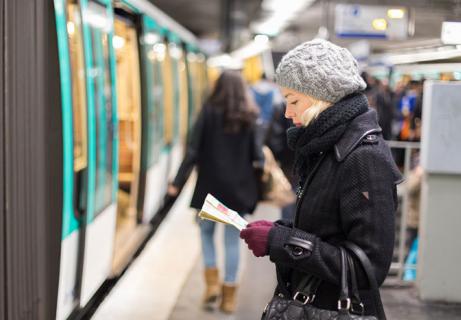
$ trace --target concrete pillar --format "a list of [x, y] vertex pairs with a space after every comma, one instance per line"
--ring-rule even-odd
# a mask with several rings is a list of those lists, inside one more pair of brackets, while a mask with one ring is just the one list
[[461, 135], [461, 83], [455, 83], [426, 81], [424, 89], [421, 160], [425, 173], [422, 184], [421, 203], [420, 232], [417, 285], [420, 297], [424, 300], [430, 300], [452, 302], [461, 302]]

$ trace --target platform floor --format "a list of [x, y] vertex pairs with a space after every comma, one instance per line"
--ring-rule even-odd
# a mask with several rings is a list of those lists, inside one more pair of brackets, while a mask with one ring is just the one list
[[[242, 258], [240, 270], [240, 281], [238, 295], [238, 301], [236, 313], [232, 315], [227, 315], [221, 312], [217, 308], [212, 312], [206, 311], [200, 308], [202, 295], [205, 287], [203, 279], [203, 266], [200, 255], [177, 301], [169, 320], [181, 320], [190, 319], [213, 320], [221, 319], [225, 320], [242, 319], [240, 320], [260, 319], [261, 313], [267, 303], [271, 298], [276, 282], [274, 265], [266, 258], [257, 258], [252, 255], [242, 240], [241, 253]], [[263, 219], [274, 220], [279, 218], [279, 211], [273, 207], [265, 205], [259, 205], [253, 216], [247, 217], [248, 220]], [[222, 232], [217, 234], [218, 239], [222, 236]]]
[[[200, 302], [204, 287], [199, 235], [198, 228], [194, 220], [194, 212], [187, 208], [190, 197], [190, 191], [186, 191], [179, 199], [152, 239], [99, 307], [93, 318], [99, 320], [217, 320], [247, 320], [260, 319], [261, 312], [271, 296], [275, 283], [274, 267], [267, 258], [255, 258], [242, 243], [242, 257], [237, 312], [233, 315], [226, 315], [217, 310], [211, 312], [202, 310]], [[389, 320], [461, 320], [461, 305], [432, 304], [422, 303], [417, 297], [415, 288], [411, 287], [386, 287], [381, 290], [384, 303]], [[279, 211], [269, 206], [261, 205], [251, 219], [277, 219]], [[217, 238], [222, 237], [222, 229], [218, 229]]]

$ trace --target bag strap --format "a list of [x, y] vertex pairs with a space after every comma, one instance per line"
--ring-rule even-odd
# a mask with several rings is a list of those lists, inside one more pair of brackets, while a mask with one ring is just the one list
[[378, 314], [378, 318], [381, 320], [386, 320], [386, 318], [383, 306], [381, 299], [378, 285], [374, 271], [374, 269], [369, 259], [364, 251], [358, 246], [350, 241], [343, 242], [344, 247], [350, 251], [357, 257], [361, 264], [366, 274], [373, 296], [374, 303]]
[[[343, 247], [339, 247], [340, 251], [341, 259], [341, 279], [339, 296], [338, 301], [338, 310], [344, 312], [348, 312], [351, 308], [351, 301], [349, 293], [348, 272], [349, 274], [348, 259], [348, 254]], [[316, 292], [322, 281], [318, 278], [312, 275], [308, 275], [303, 277], [299, 283], [296, 291], [293, 296], [293, 300], [303, 303], [303, 304], [312, 303], [315, 298]]]
[[276, 267], [276, 271], [277, 281], [278, 285], [277, 286], [278, 288], [284, 296], [289, 297], [291, 294], [289, 290], [286, 285], [286, 283], [283, 279], [278, 267]]
[[357, 278], [354, 261], [350, 255], [348, 253], [347, 257], [350, 275], [351, 281], [350, 280], [351, 286], [351, 312], [355, 314], [363, 315], [364, 313], [364, 306], [359, 293]]
[[300, 282], [292, 298], [294, 300], [300, 302], [304, 304], [311, 303], [314, 301], [317, 290], [321, 282], [321, 280], [316, 277], [312, 275], [308, 275], [303, 277]]
[[346, 251], [343, 247], [339, 247], [340, 251], [341, 261], [341, 272], [340, 287], [340, 291], [338, 301], [338, 311], [348, 311], [351, 306], [351, 301], [349, 293], [348, 276], [349, 271], [347, 259], [348, 255]]

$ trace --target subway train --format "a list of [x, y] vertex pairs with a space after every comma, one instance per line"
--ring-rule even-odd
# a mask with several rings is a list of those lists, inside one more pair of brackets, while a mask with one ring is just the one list
[[166, 18], [146, 1], [71, 1], [55, 0], [55, 8], [62, 98], [64, 162], [63, 218], [57, 313], [57, 319], [65, 319], [77, 306], [84, 306], [107, 277], [119, 275], [149, 231], [149, 222], [160, 207], [169, 180], [178, 168], [189, 127], [203, 97], [206, 79], [205, 58], [197, 49], [194, 39], [176, 24], [161, 25]]
[[[2, 155], [8, 159], [0, 165], [2, 193], [9, 194], [1, 200], [5, 214], [0, 221], [0, 234], [5, 241], [0, 247], [0, 319], [67, 319], [77, 317], [105, 281], [120, 275], [151, 231], [151, 222], [162, 207], [168, 181], [176, 172], [181, 161], [188, 132], [202, 104], [207, 88], [206, 56], [200, 51], [194, 36], [146, 0], [97, 0], [7, 1], [0, 11], [6, 27], [0, 27], [2, 38], [0, 66], [2, 70], [1, 97]], [[3, 177], [9, 171], [15, 183]], [[21, 220], [25, 229], [16, 230]], [[13, 200], [7, 205], [11, 191]], [[15, 190], [10, 182], [18, 186]]]

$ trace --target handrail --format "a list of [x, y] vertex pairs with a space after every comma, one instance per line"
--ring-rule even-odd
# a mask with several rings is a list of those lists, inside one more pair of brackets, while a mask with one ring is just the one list
[[[405, 263], [405, 246], [406, 240], [407, 218], [407, 213], [409, 209], [409, 195], [406, 190], [403, 194], [401, 209], [400, 228], [398, 237], [400, 238], [398, 252], [398, 260], [397, 264], [392, 264], [397, 267], [398, 273], [398, 278], [402, 280], [404, 271]], [[389, 140], [391, 141], [386, 141], [390, 148], [397, 149], [404, 149], [404, 160], [403, 175], [405, 178], [409, 176], [411, 169], [411, 164], [410, 166], [412, 150], [421, 148], [421, 142], [401, 141], [393, 141]]]
[[403, 141], [387, 140], [386, 141], [390, 148], [394, 148], [405, 149], [405, 148], [416, 149], [420, 148], [421, 144], [420, 142]]

